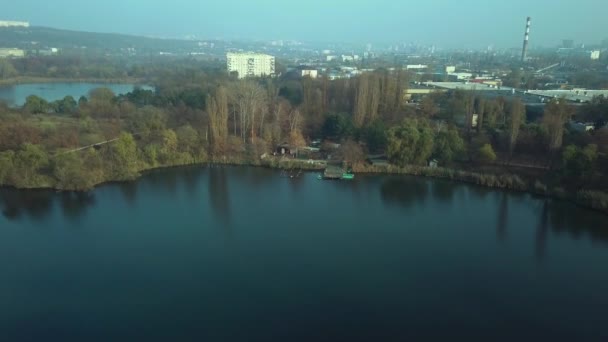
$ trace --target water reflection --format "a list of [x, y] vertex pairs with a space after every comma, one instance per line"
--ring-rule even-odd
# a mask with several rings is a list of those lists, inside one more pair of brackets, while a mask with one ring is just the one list
[[383, 182], [380, 189], [382, 201], [388, 204], [397, 204], [407, 208], [412, 206], [415, 204], [423, 204], [428, 196], [429, 188], [426, 181], [408, 177], [398, 178], [390, 177]]
[[186, 192], [190, 198], [195, 199], [198, 193], [198, 183], [200, 178], [203, 173], [202, 171], [203, 169], [199, 167], [189, 167], [184, 170], [183, 175], [183, 182], [185, 186]]
[[549, 200], [545, 199], [543, 202], [536, 233], [535, 246], [535, 254], [538, 260], [542, 260], [545, 255], [546, 246], [547, 242], [547, 233], [549, 229]]
[[506, 192], [504, 192], [499, 196], [501, 197], [499, 206], [498, 210], [497, 225], [496, 231], [497, 237], [499, 241], [504, 241], [507, 236], [507, 227], [508, 223], [509, 209], [508, 196]]
[[45, 220], [49, 215], [52, 209], [53, 197], [53, 193], [49, 191], [41, 191], [27, 190], [27, 191], [11, 189], [2, 189], [0, 192], [0, 205], [2, 209], [2, 215], [7, 219], [12, 221], [22, 219], [26, 216], [34, 220], [39, 221]]
[[608, 220], [607, 216], [595, 213], [589, 210], [575, 206], [568, 202], [556, 200], [550, 200], [548, 206], [548, 219], [552, 230], [557, 233], [565, 232], [577, 240], [586, 234], [595, 242], [601, 242], [608, 243]]
[[454, 197], [455, 192], [457, 188], [457, 184], [451, 183], [447, 181], [438, 180], [433, 183], [431, 192], [434, 199], [441, 202], [452, 202]]
[[306, 182], [306, 175], [300, 170], [286, 170], [285, 173], [283, 177], [287, 178], [290, 187], [294, 194], [296, 194], [300, 193]]
[[209, 170], [208, 184], [209, 194], [209, 199], [212, 209], [226, 229], [230, 229], [231, 215], [229, 193], [227, 176], [226, 174], [226, 170], [220, 167], [211, 167]]
[[119, 188], [125, 200], [125, 202], [132, 206], [134, 205], [137, 199], [138, 186], [137, 182], [127, 182], [120, 184]]
[[84, 193], [76, 193], [66, 192], [61, 194], [61, 204], [62, 212], [65, 218], [70, 221], [77, 221], [86, 214], [86, 209], [91, 206], [95, 205], [95, 197], [92, 192]]

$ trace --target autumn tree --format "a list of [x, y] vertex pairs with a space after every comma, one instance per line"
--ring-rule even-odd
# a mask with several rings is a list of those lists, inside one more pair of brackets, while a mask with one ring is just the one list
[[564, 128], [565, 124], [572, 114], [572, 108], [568, 105], [564, 99], [552, 99], [545, 107], [542, 121], [545, 128], [546, 128], [548, 135], [548, 146], [550, 151], [554, 152], [561, 148], [563, 140]]
[[108, 171], [107, 173], [110, 179], [122, 181], [135, 179], [138, 175], [138, 155], [136, 142], [131, 134], [124, 132], [123, 131], [117, 141], [111, 144], [106, 156]]
[[420, 111], [424, 117], [429, 118], [429, 119], [433, 118], [438, 114], [440, 109], [439, 108], [434, 99], [431, 95], [426, 95], [428, 96], [424, 96], [420, 103]]
[[360, 127], [364, 124], [369, 108], [370, 91], [369, 82], [369, 78], [367, 74], [361, 74], [358, 79], [358, 86], [356, 96], [353, 120], [356, 127]]
[[433, 152], [433, 133], [427, 121], [423, 120], [410, 119], [406, 119], [403, 123], [398, 126], [391, 128], [388, 132], [388, 141], [387, 154], [390, 161], [400, 166], [404, 166], [408, 164], [413, 164], [424, 165]]
[[[386, 96], [383, 96], [381, 86], [381, 80], [377, 73], [371, 73], [369, 77], [368, 85], [369, 89], [369, 107], [367, 111], [368, 115], [368, 122], [372, 122], [378, 118], [380, 106], [381, 98], [382, 97], [386, 98]], [[388, 76], [385, 76], [385, 82], [387, 82]]]
[[491, 162], [495, 161], [497, 157], [491, 144], [483, 144], [479, 149], [477, 153], [477, 157], [479, 161], [484, 162]]
[[480, 132], [483, 130], [486, 110], [486, 105], [487, 101], [486, 99], [482, 97], [478, 97], [476, 100], [475, 109], [476, 107], [476, 113], [478, 114], [477, 125], [477, 131]]
[[435, 135], [434, 142], [433, 156], [443, 163], [449, 163], [460, 155], [464, 153], [465, 149], [465, 145], [464, 141], [460, 136], [457, 129], [454, 127], [450, 127], [446, 129], [442, 129]]
[[509, 103], [508, 120], [507, 124], [508, 132], [509, 153], [511, 157], [512, 155], [517, 143], [517, 141], [521, 125], [525, 122], [525, 105], [519, 99], [515, 99]]
[[13, 150], [8, 151], [0, 152], [0, 185], [7, 185], [11, 184], [12, 180], [11, 178], [14, 167], [15, 154]]
[[361, 145], [356, 142], [352, 140], [347, 140], [341, 144], [337, 151], [337, 156], [345, 162], [352, 165], [365, 161], [366, 155]]
[[16, 186], [21, 187], [26, 187], [39, 186], [43, 185], [40, 174], [40, 170], [48, 166], [48, 156], [41, 146], [28, 143], [25, 143], [16, 154], [13, 163], [13, 174]]
[[248, 137], [252, 142], [256, 135], [256, 130], [259, 126], [256, 126], [256, 119], [261, 111], [266, 111], [266, 92], [260, 85], [250, 80], [240, 80], [240, 81], [233, 83], [229, 93], [230, 99], [235, 111], [235, 117], [238, 113], [238, 117], [241, 139], [245, 143]]
[[9, 59], [5, 58], [0, 58], [0, 79], [10, 78], [14, 77], [18, 75], [18, 72], [13, 65]]
[[47, 113], [50, 107], [48, 102], [42, 98], [38, 96], [34, 95], [31, 95], [26, 98], [26, 101], [23, 107], [25, 111], [32, 114]]

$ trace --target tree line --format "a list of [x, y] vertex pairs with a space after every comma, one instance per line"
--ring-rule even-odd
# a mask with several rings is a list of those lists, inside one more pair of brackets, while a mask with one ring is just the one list
[[[325, 77], [315, 79], [286, 77], [239, 80], [216, 68], [201, 70], [188, 64], [175, 66], [173, 71], [161, 68], [149, 75], [156, 90], [139, 89], [119, 97], [106, 88], [95, 89], [86, 97], [76, 99], [69, 97], [50, 103], [31, 95], [21, 109], [0, 107], [0, 167], [0, 183], [18, 186], [49, 186], [68, 189], [88, 188], [102, 181], [132, 179], [141, 171], [150, 168], [208, 161], [259, 163], [260, 156], [270, 152], [278, 145], [286, 143], [296, 147], [304, 146], [313, 139], [326, 139], [344, 145], [337, 155], [354, 163], [364, 162], [367, 153], [385, 153], [394, 165], [426, 165], [435, 158], [441, 166], [461, 168], [517, 164], [543, 164], [561, 179], [567, 179], [572, 184], [579, 182], [590, 188], [605, 189], [606, 185], [601, 179], [605, 171], [606, 142], [605, 130], [599, 129], [606, 121], [606, 99], [599, 98], [577, 109], [561, 99], [551, 100], [540, 113], [535, 113], [516, 98], [489, 98], [478, 93], [458, 90], [431, 94], [417, 101], [408, 101], [405, 95], [411, 75], [401, 70], [380, 69], [348, 79], [330, 80]], [[598, 129], [594, 132], [577, 132], [567, 126], [572, 117], [594, 120]], [[62, 153], [68, 149], [117, 138], [115, 142], [77, 153]], [[581, 169], [590, 171], [582, 177]]]

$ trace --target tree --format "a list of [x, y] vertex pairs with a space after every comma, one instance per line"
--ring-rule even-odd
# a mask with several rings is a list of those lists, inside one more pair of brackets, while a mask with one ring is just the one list
[[429, 118], [429, 119], [433, 118], [438, 114], [440, 110], [432, 96], [429, 95], [424, 97], [420, 103], [420, 110], [424, 117]]
[[244, 143], [248, 136], [252, 142], [254, 137], [255, 139], [257, 126], [256, 125], [256, 118], [259, 113], [266, 110], [266, 99], [267, 93], [260, 85], [250, 80], [241, 80], [233, 84], [229, 93], [230, 100], [235, 110], [235, 117], [238, 112], [241, 138]]
[[89, 92], [89, 98], [86, 104], [81, 105], [81, 111], [93, 117], [102, 118], [116, 118], [119, 116], [120, 112], [116, 106], [115, 96], [111, 89], [103, 87], [94, 89]]
[[138, 162], [136, 142], [131, 134], [124, 132], [120, 134], [120, 135], [117, 141], [111, 144], [108, 158], [110, 179], [121, 181], [135, 179], [138, 175]]
[[98, 88], [92, 89], [89, 93], [89, 101], [110, 102], [114, 101], [115, 95], [112, 90], [106, 87], [100, 87]]
[[0, 79], [10, 78], [14, 77], [18, 75], [17, 71], [9, 59], [4, 58], [0, 58]]
[[15, 155], [14, 151], [5, 151], [0, 153], [0, 185], [9, 185], [11, 182], [10, 178], [13, 172]]
[[543, 117], [543, 125], [546, 127], [548, 135], [548, 146], [550, 151], [554, 152], [561, 148], [563, 141], [564, 128], [565, 124], [573, 112], [571, 108], [564, 99], [552, 99], [545, 107]]
[[209, 128], [211, 145], [215, 153], [223, 153], [227, 140], [228, 134], [228, 103], [226, 89], [221, 85], [217, 90], [215, 96], [207, 95], [206, 110], [209, 117]]
[[289, 137], [289, 145], [296, 148], [301, 148], [306, 146], [306, 142], [302, 134], [299, 130], [295, 130], [290, 132]]
[[514, 68], [507, 76], [504, 80], [503, 84], [508, 87], [519, 88], [521, 85], [523, 77], [523, 72], [518, 68]]
[[431, 128], [426, 121], [411, 119], [406, 119], [402, 124], [389, 130], [388, 135], [388, 141], [387, 154], [390, 161], [400, 166], [404, 166], [408, 164], [417, 164], [422, 165], [426, 163], [433, 151], [433, 136]]
[[361, 162], [365, 160], [366, 155], [361, 145], [352, 140], [348, 140], [341, 144], [337, 152], [338, 157], [342, 159], [345, 162], [349, 164], [356, 164]]
[[595, 128], [599, 130], [608, 123], [608, 97], [602, 96], [595, 96], [591, 101], [587, 103], [581, 108], [580, 113], [580, 118], [586, 121], [595, 123]]
[[463, 140], [460, 136], [457, 129], [455, 127], [451, 127], [446, 130], [442, 130], [436, 134], [434, 142], [434, 150], [433, 155], [440, 161], [444, 163], [449, 163], [465, 151], [465, 144]]
[[198, 154], [201, 148], [201, 144], [199, 140], [199, 136], [196, 130], [189, 125], [185, 125], [177, 129], [175, 133], [176, 133], [178, 141], [179, 151], [186, 152], [194, 156]]
[[370, 91], [369, 82], [369, 78], [367, 74], [363, 74], [359, 76], [358, 83], [358, 87], [356, 95], [355, 107], [354, 111], [353, 120], [356, 127], [360, 127], [364, 124], [369, 108]]
[[355, 128], [351, 119], [344, 114], [329, 114], [326, 118], [325, 122], [322, 129], [322, 133], [325, 138], [331, 138], [340, 140], [353, 136]]
[[373, 151], [380, 151], [385, 149], [387, 144], [387, 130], [382, 120], [375, 120], [368, 126], [366, 128], [364, 132], [364, 138], [368, 148], [370, 152]]
[[90, 181], [83, 162], [78, 153], [67, 153], [56, 157], [53, 164], [53, 175], [56, 179], [56, 187], [61, 190], [87, 190], [93, 187], [95, 183]]
[[34, 187], [42, 185], [39, 171], [48, 165], [48, 158], [47, 154], [40, 146], [28, 143], [25, 143], [16, 154], [14, 161], [14, 175], [16, 179], [15, 185], [19, 187]]
[[476, 111], [478, 115], [477, 126], [477, 131], [480, 132], [483, 130], [483, 126], [485, 118], [486, 109], [486, 105], [487, 101], [482, 97], [478, 97], [476, 103]]
[[153, 139], [161, 133], [165, 128], [168, 120], [165, 112], [157, 107], [145, 106], [136, 110], [135, 112], [128, 116], [127, 123], [129, 130], [134, 133], [138, 133], [145, 140]]
[[479, 148], [478, 153], [478, 160], [482, 162], [491, 162], [495, 161], [497, 157], [493, 149], [491, 144], [484, 144], [483, 146]]
[[[378, 117], [379, 108], [382, 94], [381, 93], [381, 82], [380, 78], [377, 73], [371, 73], [369, 79], [369, 109], [367, 110], [368, 114], [369, 122], [375, 121]], [[384, 81], [386, 82], [386, 78]]]
[[46, 113], [47, 113], [49, 109], [49, 105], [47, 101], [42, 98], [35, 95], [31, 95], [26, 98], [26, 101], [24, 105], [24, 109], [28, 112], [33, 114]]
[[67, 96], [62, 99], [63, 100], [56, 101], [56, 112], [59, 113], [70, 114], [75, 113], [78, 107], [78, 104], [75, 99], [71, 96]]
[[598, 157], [598, 150], [597, 145], [591, 144], [581, 148], [574, 145], [568, 145], [564, 150], [562, 154], [563, 170], [566, 177], [577, 179], [591, 179], [596, 171], [596, 164]]
[[517, 140], [521, 126], [525, 121], [525, 105], [518, 99], [514, 99], [516, 100], [511, 101], [509, 107], [509, 118], [508, 122], [509, 142], [509, 151], [511, 157], [517, 143]]

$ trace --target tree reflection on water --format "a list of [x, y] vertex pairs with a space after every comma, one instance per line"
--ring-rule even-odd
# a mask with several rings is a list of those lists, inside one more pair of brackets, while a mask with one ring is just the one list
[[411, 207], [416, 204], [420, 204], [424, 203], [428, 196], [429, 192], [429, 187], [426, 181], [421, 180], [410, 177], [389, 177], [382, 183], [380, 191], [382, 200], [387, 204], [397, 204], [406, 208]]

